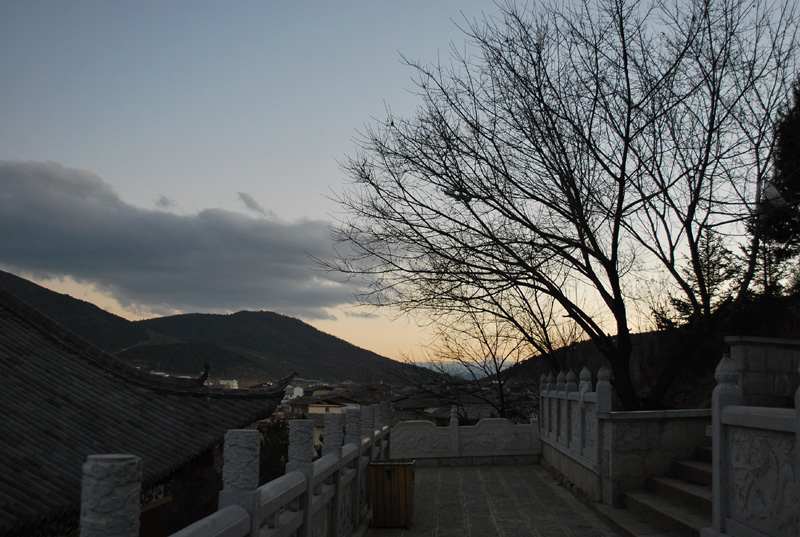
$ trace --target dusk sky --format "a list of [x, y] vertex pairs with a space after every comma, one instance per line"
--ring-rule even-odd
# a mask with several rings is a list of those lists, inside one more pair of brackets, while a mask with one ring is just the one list
[[183, 312], [232, 312], [244, 309], [274, 311], [298, 317], [327, 332], [392, 358], [413, 352], [426, 338], [413, 323], [347, 305], [355, 289], [338, 275], [315, 271], [307, 253], [325, 258], [332, 250], [327, 228], [340, 209], [326, 197], [340, 193], [347, 179], [336, 161], [354, 152], [354, 137], [363, 125], [386, 115], [386, 106], [399, 115], [411, 115], [420, 100], [412, 94], [414, 71], [401, 63], [400, 53], [428, 64], [448, 57], [451, 42], [464, 49], [464, 36], [455, 24], [498, 11], [491, 2], [466, 0], [169, 2], [0, 1], [0, 11], [0, 268], [94, 303], [131, 319]]

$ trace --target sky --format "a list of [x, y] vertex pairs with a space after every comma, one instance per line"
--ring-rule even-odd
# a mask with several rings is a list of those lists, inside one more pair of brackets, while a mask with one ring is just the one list
[[342, 211], [331, 198], [342, 192], [348, 180], [338, 163], [355, 152], [357, 131], [391, 111], [409, 117], [421, 102], [413, 92], [414, 70], [402, 63], [401, 55], [429, 64], [448, 58], [451, 44], [463, 50], [465, 37], [457, 25], [498, 11], [493, 2], [472, 0], [318, 1], [16, 1], [0, 0], [0, 249], [0, 268], [87, 301], [130, 319], [190, 312], [233, 312], [241, 310], [269, 310], [298, 317], [324, 331], [391, 358], [419, 356], [429, 336], [414, 320], [353, 305], [355, 283], [316, 268], [309, 255], [325, 259], [333, 253], [329, 227]]

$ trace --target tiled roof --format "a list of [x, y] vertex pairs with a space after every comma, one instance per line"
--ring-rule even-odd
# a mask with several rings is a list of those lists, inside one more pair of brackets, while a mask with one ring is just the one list
[[144, 485], [158, 482], [223, 438], [227, 429], [243, 427], [272, 413], [290, 378], [268, 388], [253, 390], [227, 390], [202, 386], [202, 379], [182, 379], [158, 377], [136, 369], [90, 345], [4, 290], [0, 288], [0, 535], [21, 534], [30, 528], [74, 514], [80, 507], [81, 467], [90, 453], [131, 453], [143, 458]]

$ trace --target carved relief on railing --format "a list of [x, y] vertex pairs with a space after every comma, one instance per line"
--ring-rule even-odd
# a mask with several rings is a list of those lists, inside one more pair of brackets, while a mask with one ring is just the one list
[[313, 515], [311, 523], [311, 531], [310, 533], [311, 537], [326, 537], [330, 534], [329, 530], [330, 510], [329, 508], [330, 504], [327, 504], [321, 508]]
[[142, 459], [132, 455], [111, 455], [90, 455], [83, 467], [80, 524], [81, 528], [80, 535], [86, 537], [117, 535], [121, 537], [137, 537], [139, 532], [139, 520], [142, 467]]
[[799, 535], [800, 525], [798, 518], [800, 503], [795, 478], [794, 460], [796, 447], [795, 442], [788, 434], [772, 433], [762, 430], [733, 430], [730, 434], [731, 475], [730, 484], [730, 516], [740, 522], [769, 535], [793, 537]]
[[569, 445], [579, 450], [582, 442], [582, 431], [581, 426], [583, 409], [581, 409], [579, 401], [569, 401], [570, 409], [570, 430]]
[[526, 425], [517, 426], [504, 419], [484, 419], [473, 427], [461, 427], [460, 432], [460, 450], [462, 455], [471, 455], [475, 453], [491, 453], [500, 454], [504, 452], [522, 451], [532, 449], [532, 441], [530, 427]]
[[353, 526], [352, 516], [353, 510], [353, 490], [354, 482], [352, 480], [342, 488], [342, 495], [339, 510], [339, 535], [343, 536], [349, 534]]
[[595, 411], [595, 405], [587, 405], [585, 409], [585, 419], [584, 454], [593, 458], [597, 444], [597, 421]]
[[429, 453], [433, 455], [451, 452], [449, 428], [437, 428], [433, 423], [426, 421], [410, 421], [398, 424], [393, 432], [392, 445], [393, 452], [402, 453]]
[[225, 434], [224, 451], [223, 481], [225, 490], [254, 490], [258, 485], [260, 449], [261, 436], [258, 430], [230, 430]]

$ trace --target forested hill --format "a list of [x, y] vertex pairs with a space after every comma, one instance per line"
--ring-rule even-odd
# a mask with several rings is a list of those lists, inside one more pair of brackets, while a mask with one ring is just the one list
[[91, 303], [49, 290], [28, 280], [4, 271], [0, 271], [0, 288], [4, 288], [82, 338], [112, 354], [122, 349], [133, 346], [149, 337], [145, 328], [104, 310]]
[[54, 292], [8, 272], [0, 271], [0, 288], [4, 288], [76, 334], [104, 350], [141, 367], [176, 374], [198, 375], [208, 363], [212, 379], [236, 379], [244, 383], [270, 380], [296, 372], [302, 377], [331, 382], [350, 380], [358, 382], [389, 380], [393, 371], [408, 366], [360, 348], [321, 331], [297, 319], [271, 312], [240, 312], [228, 315], [202, 314], [187, 314], [132, 322], [103, 310], [92, 304], [67, 295]]
[[137, 321], [150, 330], [188, 343], [211, 344], [278, 364], [287, 363], [304, 378], [320, 378], [331, 381], [352, 380], [358, 382], [387, 379], [391, 372], [404, 365], [325, 333], [297, 319], [268, 311], [241, 311], [230, 315], [208, 314], [187, 314]]

